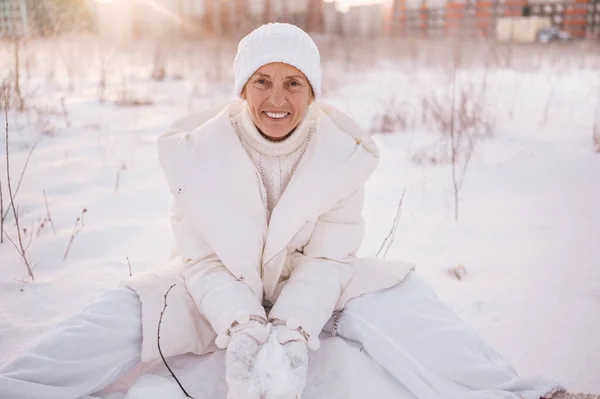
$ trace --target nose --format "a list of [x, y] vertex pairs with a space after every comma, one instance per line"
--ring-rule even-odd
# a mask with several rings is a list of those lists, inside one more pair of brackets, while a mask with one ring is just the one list
[[284, 106], [286, 102], [286, 98], [285, 93], [283, 87], [273, 87], [270, 97], [270, 101], [273, 106], [278, 107]]

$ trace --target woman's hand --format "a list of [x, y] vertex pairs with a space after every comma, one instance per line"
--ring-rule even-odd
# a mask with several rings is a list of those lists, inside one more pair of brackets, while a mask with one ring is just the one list
[[296, 399], [300, 398], [305, 387], [307, 378], [308, 356], [308, 350], [305, 337], [297, 330], [291, 330], [285, 325], [276, 325], [271, 328], [271, 334], [268, 341], [259, 353], [255, 364], [261, 383], [261, 398], [268, 399]]
[[251, 320], [245, 324], [238, 324], [230, 328], [231, 338], [227, 346], [226, 353], [226, 379], [228, 387], [227, 399], [261, 399], [261, 384], [258, 376], [255, 370], [255, 360], [260, 350], [267, 341], [269, 337], [271, 325], [255, 320]]

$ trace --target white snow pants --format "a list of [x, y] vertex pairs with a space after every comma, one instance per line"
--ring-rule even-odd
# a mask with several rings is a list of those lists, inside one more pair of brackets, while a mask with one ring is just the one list
[[[540, 379], [522, 380], [510, 365], [498, 354], [490, 348], [447, 307], [440, 302], [430, 287], [412, 272], [401, 284], [393, 288], [351, 300], [339, 319], [337, 335], [359, 342], [367, 353], [419, 399], [539, 399], [548, 393], [561, 388], [556, 382]], [[141, 346], [141, 305], [136, 293], [127, 289], [107, 291], [100, 299], [80, 313], [65, 321], [0, 371], [0, 398], [21, 399], [75, 399], [99, 391], [132, 369], [139, 362]], [[331, 320], [325, 329], [330, 332], [333, 325]]]
[[[350, 300], [339, 319], [337, 334], [349, 340], [357, 341], [372, 358], [398, 380], [419, 399], [541, 399], [563, 388], [555, 382], [539, 378], [521, 379], [512, 366], [491, 348], [450, 309], [439, 300], [431, 287], [412, 271], [399, 286]], [[331, 332], [333, 324], [331, 319], [324, 330]]]
[[136, 366], [140, 361], [142, 336], [141, 319], [141, 303], [137, 294], [130, 289], [121, 288], [105, 292], [92, 304], [79, 313], [65, 320], [54, 329], [40, 339], [19, 356], [0, 370], [0, 399], [75, 399], [100, 391]]

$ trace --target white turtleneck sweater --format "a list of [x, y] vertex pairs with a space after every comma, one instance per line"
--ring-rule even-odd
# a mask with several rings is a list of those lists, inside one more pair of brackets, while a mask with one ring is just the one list
[[292, 134], [283, 141], [275, 142], [268, 139], [259, 132], [252, 120], [246, 104], [244, 105], [240, 114], [231, 118], [232, 124], [238, 136], [243, 147], [256, 167], [261, 177], [263, 188], [263, 196], [268, 221], [273, 210], [290, 181], [307, 147], [314, 132], [314, 123], [310, 110], [304, 119], [297, 127]]

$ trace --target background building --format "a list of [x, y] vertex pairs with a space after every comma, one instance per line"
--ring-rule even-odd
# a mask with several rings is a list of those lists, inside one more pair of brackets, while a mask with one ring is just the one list
[[0, 0], [0, 37], [5, 37], [20, 36], [29, 33], [29, 17], [27, 12], [27, 8], [25, 0]]

